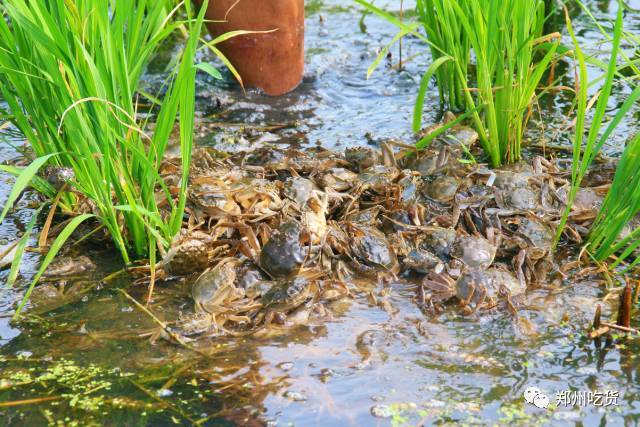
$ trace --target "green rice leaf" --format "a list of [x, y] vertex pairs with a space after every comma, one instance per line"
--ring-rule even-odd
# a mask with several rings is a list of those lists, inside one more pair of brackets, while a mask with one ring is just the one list
[[9, 274], [6, 283], [5, 287], [13, 287], [17, 278], [24, 254], [26, 246], [29, 240], [38, 217], [44, 205], [41, 205], [34, 213], [32, 217], [24, 231], [24, 233], [17, 246], [16, 250]]
[[12, 207], [19, 196], [30, 184], [38, 171], [49, 159], [58, 154], [59, 153], [53, 153], [38, 158], [29, 164], [20, 174], [17, 178], [6, 202], [0, 218], [0, 223], [2, 223], [7, 214]]
[[441, 66], [445, 63], [454, 59], [447, 56], [442, 56], [434, 61], [429, 67], [422, 77], [414, 109], [413, 122], [413, 132], [415, 133], [420, 131], [422, 127], [423, 108], [427, 90], [431, 79]]
[[55, 240], [46, 256], [42, 262], [38, 270], [26, 292], [22, 300], [18, 306], [14, 315], [14, 320], [18, 318], [20, 313], [26, 304], [34, 288], [50, 264], [57, 255], [61, 248], [80, 224], [89, 219], [95, 216], [91, 214], [84, 214], [72, 219], [60, 233]]
[[604, 84], [596, 103], [595, 112], [587, 133], [586, 141], [583, 146], [588, 99], [588, 82], [585, 56], [576, 37], [568, 12], [565, 8], [567, 30], [571, 37], [574, 44], [574, 51], [579, 69], [579, 90], [577, 96], [577, 113], [573, 145], [572, 174], [571, 186], [567, 199], [566, 207], [558, 225], [554, 243], [554, 248], [558, 245], [584, 177], [606, 140], [617, 125], [628, 112], [640, 93], [633, 92], [630, 98], [626, 101], [605, 130], [604, 137], [600, 138], [600, 130], [603, 123], [617, 68], [617, 62], [620, 45], [623, 33], [623, 1], [618, 0], [618, 11], [615, 25], [610, 59], [605, 76]]
[[200, 63], [195, 66], [195, 67], [200, 70], [206, 73], [215, 79], [220, 80], [224, 79], [223, 78], [223, 77], [219, 70], [218, 70], [210, 64], [208, 63]]
[[367, 71], [366, 78], [369, 79], [372, 74], [377, 68], [381, 62], [387, 55], [391, 47], [401, 39], [411, 32], [414, 32], [418, 25], [413, 26], [402, 30], [396, 34], [390, 43], [383, 47], [372, 63], [369, 67]]
[[478, 111], [479, 107], [478, 107], [473, 110], [468, 111], [458, 117], [450, 122], [447, 123], [424, 137], [416, 144], [416, 148], [421, 149], [425, 149], [430, 145], [432, 141], [446, 132], [453, 127], [460, 123], [474, 114]]

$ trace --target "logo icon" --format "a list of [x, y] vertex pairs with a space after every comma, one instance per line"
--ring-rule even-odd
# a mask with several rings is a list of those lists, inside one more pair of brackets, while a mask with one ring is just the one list
[[548, 396], [543, 393], [539, 388], [535, 387], [528, 387], [524, 392], [524, 397], [526, 402], [535, 406], [541, 409], [546, 409], [550, 402]]

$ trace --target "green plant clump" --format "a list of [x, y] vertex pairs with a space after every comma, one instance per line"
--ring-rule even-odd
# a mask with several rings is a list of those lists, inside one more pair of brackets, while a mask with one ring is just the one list
[[166, 1], [136, 0], [40, 0], [36, 1], [8, 0], [1, 7], [6, 19], [0, 20], [0, 90], [11, 111], [11, 120], [25, 135], [36, 156], [50, 165], [73, 168], [75, 178], [69, 188], [91, 200], [95, 205], [98, 218], [108, 229], [125, 262], [129, 262], [131, 256], [142, 257], [154, 251], [157, 243], [166, 246], [181, 225], [184, 202], [184, 193], [176, 203], [168, 196], [171, 209], [164, 218], [154, 196], [157, 188], [162, 182], [157, 173], [180, 109], [180, 139], [183, 155], [183, 174], [187, 177], [192, 140], [195, 70], [193, 60], [202, 20], [190, 23], [193, 36], [185, 48], [181, 65], [162, 104], [154, 133], [150, 136], [137, 119], [135, 96], [141, 75], [159, 43], [172, 32], [177, 24], [171, 22], [172, 11]]
[[[449, 103], [449, 107], [455, 110], [465, 109], [466, 104], [465, 91], [467, 87], [467, 71], [469, 67], [471, 45], [467, 33], [462, 25], [462, 21], [457, 18], [453, 3], [447, 0], [417, 0], [416, 8], [419, 20], [423, 27], [430, 44], [432, 60], [436, 61], [440, 58], [447, 57], [455, 58], [456, 62], [448, 61], [440, 66], [435, 73], [441, 104]], [[462, 75], [457, 68], [463, 70]]]
[[[519, 0], [468, 0], [465, 8], [456, 8], [459, 17], [468, 36], [475, 56], [477, 87], [475, 104], [469, 97], [467, 106], [482, 105], [484, 109], [482, 120], [475, 118], [476, 127], [480, 134], [480, 138], [493, 166], [498, 166], [504, 163], [513, 163], [521, 160], [522, 140], [528, 117], [528, 111], [536, 95], [536, 90], [555, 53], [559, 43], [557, 37], [551, 45], [545, 44], [554, 38], [554, 35], [541, 36], [545, 17], [544, 2], [540, 0], [523, 2]], [[537, 51], [537, 46], [546, 46], [546, 52]], [[538, 52], [542, 59], [535, 59]], [[468, 87], [466, 93], [470, 94]]]
[[[640, 135], [634, 135], [626, 146], [615, 172], [613, 181], [601, 208], [592, 227], [586, 247], [596, 260], [602, 262], [610, 258], [615, 258], [610, 268], [615, 268], [630, 259], [627, 269], [633, 268], [640, 264], [640, 257], [637, 251], [640, 246], [640, 229], [636, 225], [635, 230], [631, 225], [640, 212]], [[640, 71], [632, 60], [627, 57], [619, 47], [623, 36], [633, 45], [638, 46], [638, 38], [623, 31], [623, 5], [620, 1], [618, 11], [618, 17], [614, 30], [613, 44], [615, 49], [611, 56], [609, 67], [611, 74], [615, 72], [614, 64], [616, 64], [618, 52], [626, 62], [619, 69], [629, 68], [632, 75], [636, 77], [640, 75]], [[633, 105], [640, 97], [640, 88], [636, 87], [616, 114], [604, 133], [606, 138], [620, 122], [623, 116], [629, 113]], [[597, 154], [605, 142], [601, 139], [592, 149]], [[604, 120], [606, 114], [601, 113], [594, 118], [600, 122]], [[589, 16], [593, 17], [584, 4], [579, 3], [587, 12]], [[599, 26], [604, 35], [608, 37], [605, 29]], [[579, 172], [578, 178], [584, 175]], [[603, 126], [598, 122], [598, 127]]]
[[[354, 0], [360, 4], [398, 26], [401, 30], [396, 39], [410, 33], [415, 34], [430, 46], [433, 62], [425, 74], [418, 93], [413, 124], [414, 132], [421, 128], [423, 102], [430, 77], [435, 74], [441, 99], [447, 99], [451, 108], [463, 107], [472, 112], [471, 116], [491, 165], [495, 167], [520, 160], [523, 136], [539, 84], [555, 55], [560, 42], [558, 34], [542, 35], [545, 18], [545, 4], [543, 0], [524, 1], [518, 0], [418, 0], [417, 5], [419, 19], [427, 36], [418, 33], [416, 27], [405, 24], [386, 12], [363, 0]], [[475, 74], [470, 72], [470, 61], [475, 65]]]
[[[52, 187], [34, 174], [43, 166], [71, 168], [74, 174], [60, 190], [64, 206], [71, 207], [73, 218], [55, 240], [25, 298], [65, 241], [83, 221], [95, 217], [108, 231], [126, 264], [135, 258], [149, 257], [150, 264], [154, 266], [157, 249], [165, 250], [182, 226], [193, 139], [196, 66], [194, 62], [207, 2], [194, 20], [190, 2], [182, 2], [173, 9], [173, 0], [8, 0], [0, 5], [0, 92], [11, 110], [3, 112], [25, 136], [35, 155], [33, 162], [23, 170], [3, 169], [19, 175], [0, 218], [0, 223], [26, 185], [42, 188], [51, 197]], [[160, 103], [155, 126], [151, 133], [147, 121], [138, 119], [136, 98], [142, 73], [161, 42], [179, 27], [186, 27], [190, 35], [184, 47], [179, 64], [169, 77], [164, 98]], [[178, 118], [182, 169], [181, 189], [175, 199], [159, 175], [159, 169]], [[174, 17], [183, 6], [188, 20], [181, 21]], [[80, 211], [78, 201], [88, 201], [89, 210]]]
[[[567, 28], [574, 44], [574, 55], [578, 64], [577, 114], [573, 142], [573, 156], [571, 176], [571, 187], [567, 199], [567, 206], [557, 229], [556, 246], [559, 241], [584, 178], [594, 160], [618, 125], [640, 97], [640, 87], [636, 87], [607, 124], [606, 111], [617, 71], [617, 64], [623, 32], [623, 3], [619, 0], [619, 8], [614, 28], [610, 60], [606, 67], [602, 88], [599, 92], [593, 116], [589, 125], [586, 124], [589, 100], [588, 89], [587, 60], [577, 40], [568, 13], [566, 14]], [[637, 232], [631, 234], [621, 242], [614, 244], [621, 231], [638, 211], [637, 177], [639, 143], [634, 139], [626, 149], [617, 171], [611, 188], [594, 224], [589, 240], [591, 253], [595, 254], [597, 259], [602, 260], [629, 244], [627, 256], [637, 247]]]
[[[615, 254], [620, 254], [610, 267], [614, 268], [634, 254], [640, 246], [640, 228], [636, 228], [625, 233], [625, 229], [640, 212], [640, 159], [640, 135], [636, 135], [628, 144], [617, 167], [613, 181], [592, 229], [588, 240], [589, 250], [598, 261], [603, 261]], [[640, 256], [636, 256], [627, 268], [632, 268], [640, 264]]]

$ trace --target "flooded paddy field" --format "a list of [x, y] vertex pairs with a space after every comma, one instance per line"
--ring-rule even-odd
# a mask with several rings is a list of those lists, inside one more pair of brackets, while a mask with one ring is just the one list
[[[142, 275], [116, 274], [124, 267], [105, 239], [99, 237], [70, 249], [56, 265], [60, 275], [54, 273], [37, 288], [20, 322], [10, 321], [40, 258], [28, 252], [19, 284], [0, 293], [0, 416], [6, 425], [324, 425], [635, 425], [640, 423], [638, 338], [616, 340], [612, 347], [586, 338], [597, 303], [602, 304], [604, 320], [615, 316], [621, 289], [608, 289], [600, 275], [575, 270], [516, 295], [517, 315], [509, 311], [510, 300], [496, 297], [496, 309], [469, 312], [450, 300], [429, 304], [414, 271], [382, 277], [363, 280], [364, 270], [349, 273], [349, 296], [323, 299], [321, 314], [307, 316], [301, 323], [273, 320], [273, 326], [248, 334], [231, 317], [224, 326], [234, 334], [217, 331], [190, 338], [180, 321], [193, 312], [192, 277], [158, 281], [148, 311], [130, 298], [144, 303], [148, 290]], [[366, 80], [364, 75], [379, 50], [395, 35], [394, 27], [342, 1], [307, 1], [307, 73], [301, 86], [291, 94], [275, 99], [250, 90], [245, 94], [230, 82], [221, 83], [199, 76], [196, 121], [198, 145], [229, 156], [234, 163], [239, 151], [247, 158], [253, 150], [270, 146], [273, 152], [295, 149], [301, 159], [332, 157], [318, 147], [340, 153], [361, 146], [373, 158], [384, 147], [415, 142], [410, 126], [415, 90], [429, 57], [419, 55], [419, 40], [405, 38], [402, 55], [409, 59], [400, 73], [389, 68], [398, 63], [397, 46], [384, 66]], [[527, 138], [533, 141], [520, 172], [530, 173], [538, 155], [549, 157], [551, 147], [570, 145], [563, 124], [571, 103], [560, 95], [541, 99], [542, 120], [531, 123]], [[37, 195], [27, 193], [0, 229], [3, 245], [21, 235], [32, 214]], [[557, 404], [563, 392], [597, 392], [615, 392], [616, 405]], [[628, 136], [638, 131], [636, 111], [619, 127], [604, 151], [609, 158], [618, 157]], [[602, 37], [580, 10], [572, 10], [579, 37], [591, 48]], [[147, 78], [148, 88], [158, 88], [173, 50], [166, 51], [154, 63]], [[540, 409], [524, 401], [527, 388], [536, 386], [552, 401], [548, 409]], [[437, 124], [443, 119], [435, 90], [428, 92], [426, 123]], [[615, 2], [595, 1], [587, 3], [601, 20], [611, 20], [616, 12]], [[369, 186], [358, 193], [363, 205], [374, 205], [383, 192]], [[631, 91], [617, 86], [609, 110], [615, 111]], [[640, 12], [626, 15], [627, 31], [640, 32]], [[557, 261], [559, 268], [574, 260], [578, 251], [568, 247]], [[20, 158], [15, 149], [2, 143], [0, 161]], [[441, 204], [443, 229], [454, 212], [444, 199]], [[339, 201], [333, 201], [330, 220], [343, 221]], [[297, 163], [285, 167], [306, 178], [313, 174]], [[12, 182], [3, 175], [0, 193], [4, 202]], [[446, 175], [474, 180], [462, 167]], [[541, 173], [561, 179], [561, 173], [549, 166]], [[287, 174], [279, 169], [272, 181], [287, 182]], [[21, 146], [19, 134], [9, 131], [10, 143]], [[455, 192], [469, 191], [475, 181], [456, 187]], [[354, 161], [332, 165], [353, 169]], [[398, 224], [381, 219], [389, 230]], [[254, 164], [270, 168], [269, 159]], [[496, 255], [502, 263], [512, 255]], [[508, 262], [509, 274], [519, 275]]]

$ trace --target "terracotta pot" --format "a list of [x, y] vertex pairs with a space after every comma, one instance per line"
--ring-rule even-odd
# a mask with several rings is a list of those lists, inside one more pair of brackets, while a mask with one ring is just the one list
[[304, 69], [304, 0], [210, 0], [206, 17], [214, 21], [223, 21], [208, 24], [210, 32], [215, 36], [231, 31], [238, 30], [265, 31], [276, 30], [272, 33], [254, 34], [235, 37], [219, 45], [220, 49], [237, 69], [242, 77], [245, 86], [259, 87], [270, 95], [277, 96], [293, 90], [301, 81]]

